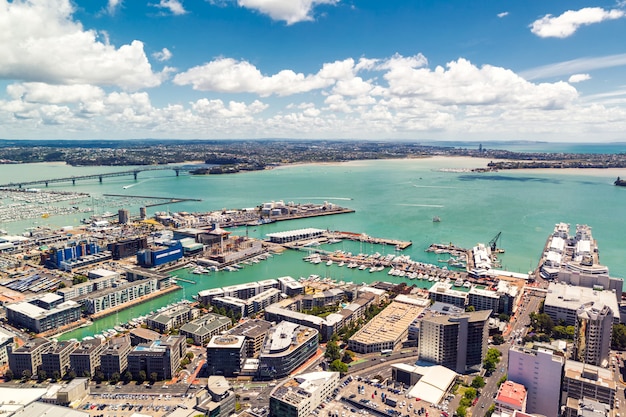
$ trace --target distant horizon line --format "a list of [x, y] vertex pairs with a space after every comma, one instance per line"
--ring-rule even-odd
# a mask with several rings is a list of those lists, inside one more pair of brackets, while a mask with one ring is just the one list
[[622, 141], [594, 142], [579, 142], [535, 140], [481, 140], [425, 139], [365, 139], [325, 138], [268, 138], [237, 138], [205, 139], [197, 138], [193, 139], [185, 138], [130, 138], [108, 139], [96, 138], [84, 139], [12, 139], [0, 138], [0, 142], [93, 142], [97, 141], [106, 142], [113, 142], [128, 141], [135, 142], [148, 141], [152, 142], [167, 141], [219, 142], [242, 141], [307, 141], [311, 142], [322, 141], [345, 142], [402, 142], [425, 143], [515, 143], [542, 144], [578, 144], [583, 145], [626, 144], [626, 140]]

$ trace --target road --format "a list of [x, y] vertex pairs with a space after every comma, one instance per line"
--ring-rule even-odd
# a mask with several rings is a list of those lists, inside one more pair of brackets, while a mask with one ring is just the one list
[[[508, 339], [505, 343], [497, 346], [490, 346], [499, 350], [502, 355], [496, 371], [491, 376], [485, 377], [486, 384], [481, 390], [481, 395], [473, 408], [472, 417], [483, 417], [488, 409], [493, 403], [498, 390], [498, 383], [502, 376], [507, 375], [508, 357], [508, 352], [510, 347], [517, 344], [517, 341], [524, 337], [530, 323], [529, 312], [537, 312], [542, 298], [537, 296], [531, 296], [524, 293], [521, 305], [511, 319], [511, 325]], [[455, 398], [455, 404], [453, 410], [455, 410], [460, 399]]]

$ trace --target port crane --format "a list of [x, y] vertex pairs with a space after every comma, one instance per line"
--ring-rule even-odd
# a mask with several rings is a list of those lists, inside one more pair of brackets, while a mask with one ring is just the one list
[[497, 247], [497, 243], [501, 236], [501, 233], [503, 232], [498, 232], [496, 236], [488, 242], [492, 253], [504, 253], [504, 249], [498, 248]]

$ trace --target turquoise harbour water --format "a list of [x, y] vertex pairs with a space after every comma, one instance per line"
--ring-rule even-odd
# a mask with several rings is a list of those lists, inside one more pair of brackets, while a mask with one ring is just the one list
[[[596, 171], [505, 171], [490, 173], [452, 172], [448, 169], [484, 167], [487, 161], [467, 158], [434, 158], [414, 160], [385, 160], [316, 165], [295, 165], [271, 170], [219, 176], [175, 176], [173, 171], [147, 172], [140, 174], [136, 183], [131, 177], [106, 178], [100, 185], [97, 180], [50, 186], [51, 190], [70, 190], [90, 193], [96, 197], [106, 193], [133, 195], [198, 198], [203, 201], [182, 203], [148, 209], [149, 215], [157, 211], [204, 211], [255, 206], [271, 200], [302, 202], [331, 202], [354, 209], [356, 213], [288, 221], [248, 228], [248, 236], [262, 238], [268, 233], [309, 227], [365, 233], [371, 236], [413, 241], [413, 245], [403, 252], [415, 260], [437, 264], [442, 256], [423, 252], [432, 243], [451, 243], [468, 248], [479, 242], [486, 243], [501, 231], [500, 245], [507, 252], [501, 256], [502, 268], [517, 272], [526, 272], [536, 267], [547, 237], [557, 222], [590, 225], [600, 250], [600, 262], [608, 266], [613, 276], [626, 277], [624, 252], [626, 188], [611, 185], [617, 175], [626, 176], [626, 170]], [[303, 261], [304, 252], [287, 252], [258, 264], [247, 266], [239, 272], [220, 272], [204, 276], [178, 271], [176, 275], [193, 280], [196, 284], [180, 283], [183, 289], [104, 318], [90, 326], [65, 334], [63, 339], [90, 335], [184, 298], [189, 299], [200, 290], [287, 275], [297, 278], [314, 274], [357, 283], [379, 280], [401, 282], [406, 279], [388, 276], [385, 272], [373, 273], [322, 264], [312, 265]], [[0, 182], [42, 178], [52, 178], [129, 169], [125, 167], [99, 167], [79, 168], [56, 164], [0, 165]], [[78, 223], [84, 215], [69, 216], [1, 224], [0, 228], [19, 234], [25, 228], [47, 223], [59, 227]], [[344, 242], [326, 247], [360, 253], [389, 253], [394, 248], [353, 242]], [[95, 208], [100, 212], [107, 210], [116, 212], [118, 206], [112, 203]], [[138, 214], [138, 206], [126, 203], [132, 214]], [[233, 233], [245, 235], [246, 228], [238, 228]], [[428, 282], [405, 281], [427, 287]], [[432, 223], [433, 216], [440, 216], [441, 223]]]

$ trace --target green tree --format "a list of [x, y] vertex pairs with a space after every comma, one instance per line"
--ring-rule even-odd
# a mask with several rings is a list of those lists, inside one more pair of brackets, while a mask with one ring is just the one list
[[466, 408], [471, 406], [472, 402], [473, 401], [465, 397], [464, 397], [459, 401], [459, 405]]
[[472, 305], [470, 305], [465, 308], [466, 313], [467, 312], [473, 312], [475, 311], [475, 307]]
[[54, 370], [56, 371], [53, 371], [52, 377], [51, 377], [53, 381], [58, 381], [61, 377], [60, 372], [58, 370]]
[[187, 351], [186, 356], [189, 360], [192, 360], [194, 357], [194, 353], [192, 352], [188, 352]]
[[14, 377], [14, 375], [11, 369], [7, 369], [7, 370], [4, 375], [5, 382], [6, 381], [11, 381]]
[[123, 376], [123, 380], [125, 383], [129, 383], [132, 380], [133, 376], [131, 372], [130, 371], [126, 371]]
[[491, 417], [495, 411], [495, 404], [491, 404], [487, 411], [485, 415], [485, 417]]
[[475, 399], [477, 395], [477, 392], [475, 388], [469, 387], [465, 390], [464, 397], [471, 401]]
[[68, 380], [72, 380], [76, 378], [77, 376], [76, 372], [74, 370], [70, 370], [66, 375], [65, 378]]
[[510, 316], [509, 315], [505, 313], [500, 313], [498, 317], [500, 321], [507, 322], [510, 320]]
[[119, 373], [118, 372], [114, 372], [111, 376], [110, 380], [111, 384], [115, 385], [116, 384], [120, 381], [121, 377]]
[[351, 351], [346, 349], [342, 358], [341, 359], [344, 363], [348, 364], [352, 362], [355, 355], [355, 353]]
[[500, 345], [504, 343], [505, 341], [504, 337], [500, 334], [495, 334], [493, 337], [493, 344], [496, 345]]
[[612, 331], [611, 348], [615, 350], [626, 350], [626, 324], [614, 324]]
[[476, 388], [474, 389], [479, 389], [484, 387], [486, 383], [485, 382], [483, 377], [479, 375], [472, 380], [471, 387]]
[[42, 382], [47, 379], [47, 373], [45, 370], [41, 369], [40, 368], [37, 372], [37, 376], [38, 382]]
[[337, 359], [332, 362], [331, 363], [329, 367], [330, 370], [335, 372], [346, 373], [348, 370], [348, 365], [344, 363], [339, 359]]
[[139, 384], [143, 383], [146, 380], [147, 376], [145, 371], [144, 370], [140, 370], [138, 374], [136, 379]]
[[508, 376], [506, 374], [504, 375], [499, 379], [498, 383], [498, 387], [503, 384], [507, 380]]
[[463, 406], [459, 406], [456, 411], [456, 415], [459, 417], [466, 417], [467, 415], [467, 407]]
[[156, 372], [151, 372], [150, 375], [150, 381], [154, 384], [158, 379], [158, 373]]
[[106, 378], [103, 372], [99, 370], [95, 372], [94, 379], [97, 383], [100, 383], [106, 379]]
[[187, 338], [186, 340], [186, 344], [189, 345], [193, 345], [194, 343], [194, 342], [193, 338]]
[[326, 345], [326, 349], [325, 356], [331, 362], [332, 362], [341, 358], [341, 355], [339, 347], [336, 341], [335, 341], [331, 339]]
[[22, 371], [22, 378], [24, 381], [29, 380], [32, 376], [32, 372], [30, 370], [26, 369]]

